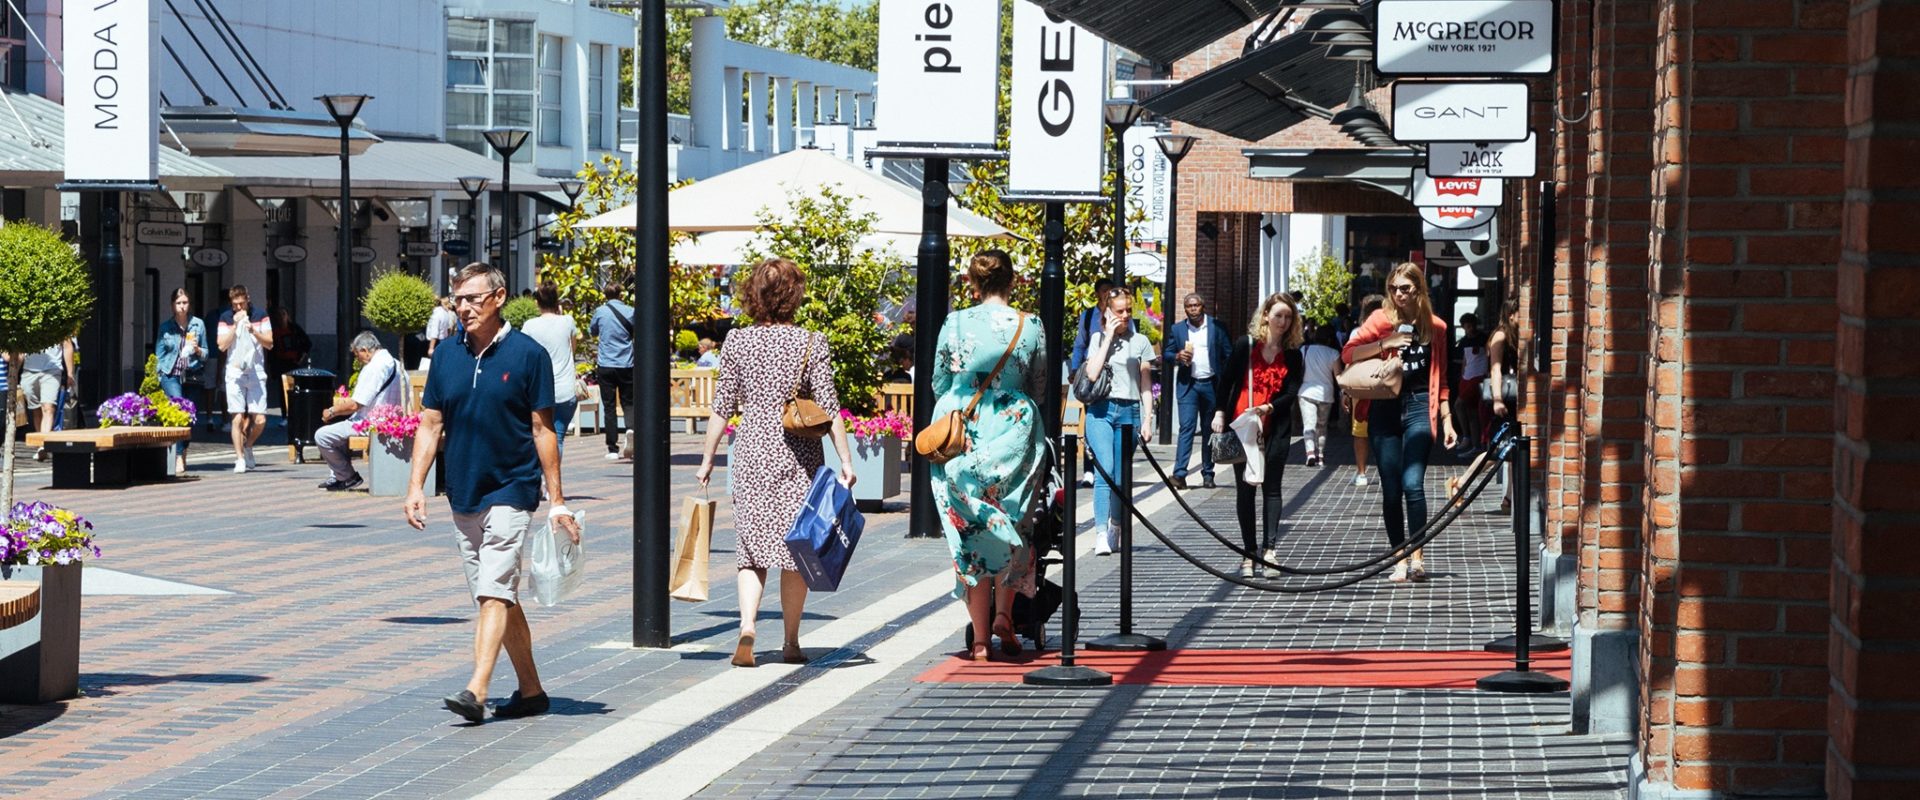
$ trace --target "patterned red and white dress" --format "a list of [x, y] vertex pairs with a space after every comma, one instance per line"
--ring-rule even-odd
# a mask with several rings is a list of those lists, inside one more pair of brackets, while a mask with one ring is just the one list
[[781, 414], [797, 383], [801, 381], [802, 359], [806, 360], [806, 376], [800, 396], [813, 398], [824, 410], [837, 416], [839, 409], [825, 336], [786, 324], [733, 329], [726, 338], [713, 396], [713, 410], [724, 417], [740, 416], [727, 463], [732, 475], [737, 566], [741, 569], [798, 569], [783, 541], [803, 505], [814, 475], [824, 463], [822, 438], [789, 436], [781, 424]]

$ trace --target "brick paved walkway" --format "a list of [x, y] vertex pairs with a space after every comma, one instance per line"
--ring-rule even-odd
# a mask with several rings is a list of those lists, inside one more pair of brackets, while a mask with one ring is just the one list
[[[543, 679], [556, 699], [552, 717], [523, 722], [461, 727], [437, 702], [465, 682], [472, 614], [451, 552], [444, 505], [433, 507], [434, 530], [416, 534], [399, 520], [397, 499], [315, 492], [323, 468], [269, 463], [258, 473], [234, 477], [217, 463], [196, 467], [189, 482], [93, 492], [53, 492], [28, 478], [24, 494], [75, 508], [98, 523], [109, 556], [99, 566], [235, 592], [221, 597], [87, 597], [81, 699], [49, 707], [0, 706], [0, 797], [467, 797], [481, 792], [657, 701], [724, 674], [734, 628], [728, 507], [722, 502], [711, 602], [675, 605], [676, 651], [629, 650], [630, 466], [599, 461], [598, 439], [573, 440], [567, 464], [568, 491], [589, 513], [590, 590], [559, 608], [530, 611]], [[1626, 742], [1567, 735], [1565, 695], [1528, 698], [1423, 690], [1128, 686], [1084, 693], [912, 682], [958, 646], [927, 650], [710, 785], [706, 795], [770, 797], [1152, 795], [1269, 797], [1378, 796], [1612, 796], [1621, 784]], [[1461, 649], [1501, 633], [1508, 587], [1502, 522], [1483, 514], [1470, 518], [1428, 555], [1440, 577], [1419, 588], [1372, 583], [1318, 596], [1278, 596], [1225, 586], [1181, 563], [1156, 543], [1141, 550], [1139, 626], [1182, 647]], [[1350, 487], [1349, 472], [1288, 470], [1291, 562], [1327, 561], [1377, 547], [1376, 492]], [[857, 568], [842, 591], [809, 600], [807, 630], [846, 617], [941, 571], [948, 557], [941, 541], [906, 539], [899, 505], [871, 517]], [[1085, 560], [1087, 635], [1112, 630], [1116, 559]], [[690, 492], [695, 439], [675, 437], [676, 493]], [[1204, 513], [1231, 532], [1230, 493], [1194, 491]], [[1236, 563], [1188, 522], [1168, 527], [1227, 568]], [[807, 692], [806, 671], [768, 691]], [[775, 648], [777, 623], [762, 627], [762, 652]], [[769, 593], [762, 619], [777, 620], [777, 593]], [[727, 722], [716, 718], [690, 729], [692, 739]], [[495, 686], [501, 696], [512, 686], [503, 662]], [[854, 651], [885, 639], [884, 629], [857, 642]], [[887, 613], [917, 619], [925, 611], [899, 607]]]

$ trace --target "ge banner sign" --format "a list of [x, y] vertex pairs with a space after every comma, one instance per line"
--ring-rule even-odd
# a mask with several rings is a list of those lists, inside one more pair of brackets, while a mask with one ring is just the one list
[[1377, 0], [1375, 71], [1385, 75], [1536, 75], [1549, 73], [1553, 67], [1555, 13], [1553, 0]]
[[1528, 139], [1528, 88], [1524, 82], [1414, 82], [1398, 81], [1393, 84], [1392, 138], [1402, 142], [1518, 142]]

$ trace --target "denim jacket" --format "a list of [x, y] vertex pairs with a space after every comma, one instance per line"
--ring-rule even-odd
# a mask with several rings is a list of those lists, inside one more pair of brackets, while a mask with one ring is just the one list
[[[185, 346], [185, 333], [175, 321], [170, 317], [162, 322], [156, 347], [156, 374], [163, 376], [171, 375]], [[207, 337], [204, 321], [197, 317], [190, 317], [187, 329], [194, 334], [203, 354], [211, 345]], [[186, 374], [196, 372], [203, 366], [203, 355], [199, 353], [187, 354]]]

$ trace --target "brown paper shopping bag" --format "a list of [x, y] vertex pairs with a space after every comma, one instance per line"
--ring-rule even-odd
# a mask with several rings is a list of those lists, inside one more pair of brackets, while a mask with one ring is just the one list
[[675, 559], [670, 580], [670, 596], [674, 599], [692, 602], [707, 601], [709, 588], [708, 571], [711, 533], [717, 505], [711, 499], [687, 497], [683, 501], [680, 526], [676, 544]]

